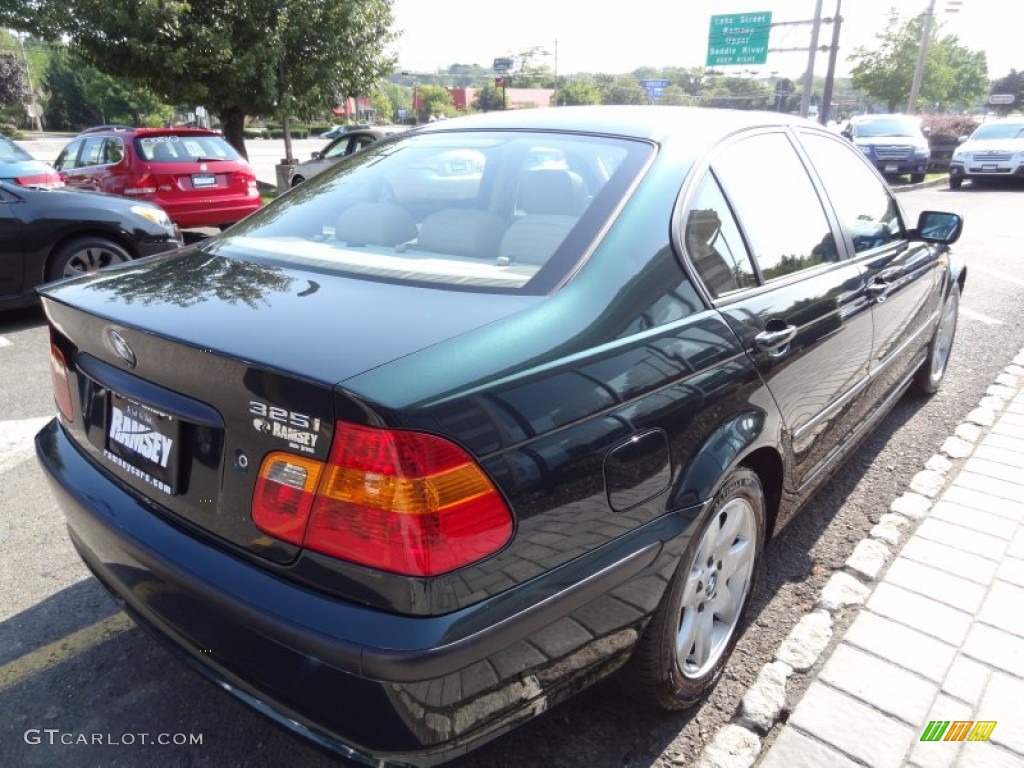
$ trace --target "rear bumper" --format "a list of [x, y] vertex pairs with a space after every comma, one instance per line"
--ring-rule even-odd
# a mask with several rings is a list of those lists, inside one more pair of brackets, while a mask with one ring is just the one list
[[244, 195], [233, 195], [208, 199], [186, 200], [153, 198], [153, 202], [161, 206], [178, 226], [183, 229], [199, 227], [207, 227], [232, 224], [259, 210], [262, 204], [259, 195], [252, 196]]
[[[500, 734], [611, 671], [624, 662], [665, 586], [667, 554], [661, 540], [676, 539], [691, 515], [667, 517], [646, 526], [628, 547], [595, 559], [584, 579], [557, 571], [521, 588], [535, 590], [533, 599], [517, 601], [529, 606], [510, 616], [487, 601], [446, 616], [416, 617], [388, 614], [306, 589], [195, 537], [154, 513], [150, 504], [93, 466], [54, 420], [36, 438], [37, 453], [68, 522], [69, 533], [83, 560], [109, 591], [145, 627], [202, 674], [281, 725], [325, 747], [369, 764], [381, 759], [413, 765], [430, 765], [452, 758]], [[636, 594], [639, 579], [644, 579], [644, 607], [615, 594]]]

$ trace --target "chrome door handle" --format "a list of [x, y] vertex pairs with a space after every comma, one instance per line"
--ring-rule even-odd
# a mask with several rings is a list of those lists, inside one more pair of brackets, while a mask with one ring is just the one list
[[789, 325], [779, 330], [766, 330], [756, 335], [753, 340], [755, 349], [763, 352], [775, 350], [787, 344], [795, 337], [797, 330], [796, 326]]

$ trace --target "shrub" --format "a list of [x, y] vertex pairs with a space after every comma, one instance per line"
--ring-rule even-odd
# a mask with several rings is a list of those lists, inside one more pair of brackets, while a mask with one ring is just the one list
[[24, 137], [16, 125], [9, 123], [0, 123], [0, 134], [4, 135], [15, 140], [19, 140]]
[[940, 115], [927, 115], [922, 118], [922, 126], [930, 130], [929, 137], [930, 142], [954, 142], [961, 136], [970, 134], [979, 124], [978, 120], [966, 115], [959, 115], [944, 114]]

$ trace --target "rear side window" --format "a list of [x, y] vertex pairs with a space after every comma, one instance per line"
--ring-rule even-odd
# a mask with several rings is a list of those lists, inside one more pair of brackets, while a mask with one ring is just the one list
[[229, 160], [237, 160], [240, 156], [225, 140], [218, 136], [186, 135], [169, 134], [171, 135], [150, 135], [135, 138], [134, 142], [137, 153], [148, 162], [159, 163], [163, 162], [172, 163]]
[[103, 164], [104, 147], [106, 140], [104, 137], [92, 137], [86, 139], [80, 157], [79, 166], [91, 166]]
[[897, 203], [888, 189], [865, 164], [858, 152], [847, 144], [829, 137], [802, 133], [801, 140], [824, 186], [843, 227], [851, 237], [855, 252], [861, 253], [901, 239], [903, 230]]
[[713, 297], [717, 298], [741, 289], [757, 285], [757, 278], [734, 218], [716, 181], [711, 173], [707, 173], [699, 185], [684, 219], [684, 242], [687, 253], [701, 279]]
[[765, 133], [744, 138], [730, 145], [715, 158], [712, 167], [732, 205], [765, 282], [839, 259], [831, 228], [813, 184], [789, 139], [783, 133]]

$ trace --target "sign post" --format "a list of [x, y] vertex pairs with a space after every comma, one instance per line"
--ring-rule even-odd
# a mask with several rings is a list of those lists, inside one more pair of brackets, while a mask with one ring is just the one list
[[772, 15], [771, 11], [759, 12], [713, 15], [710, 20], [707, 57], [706, 67], [738, 65], [758, 65], [766, 63]]

